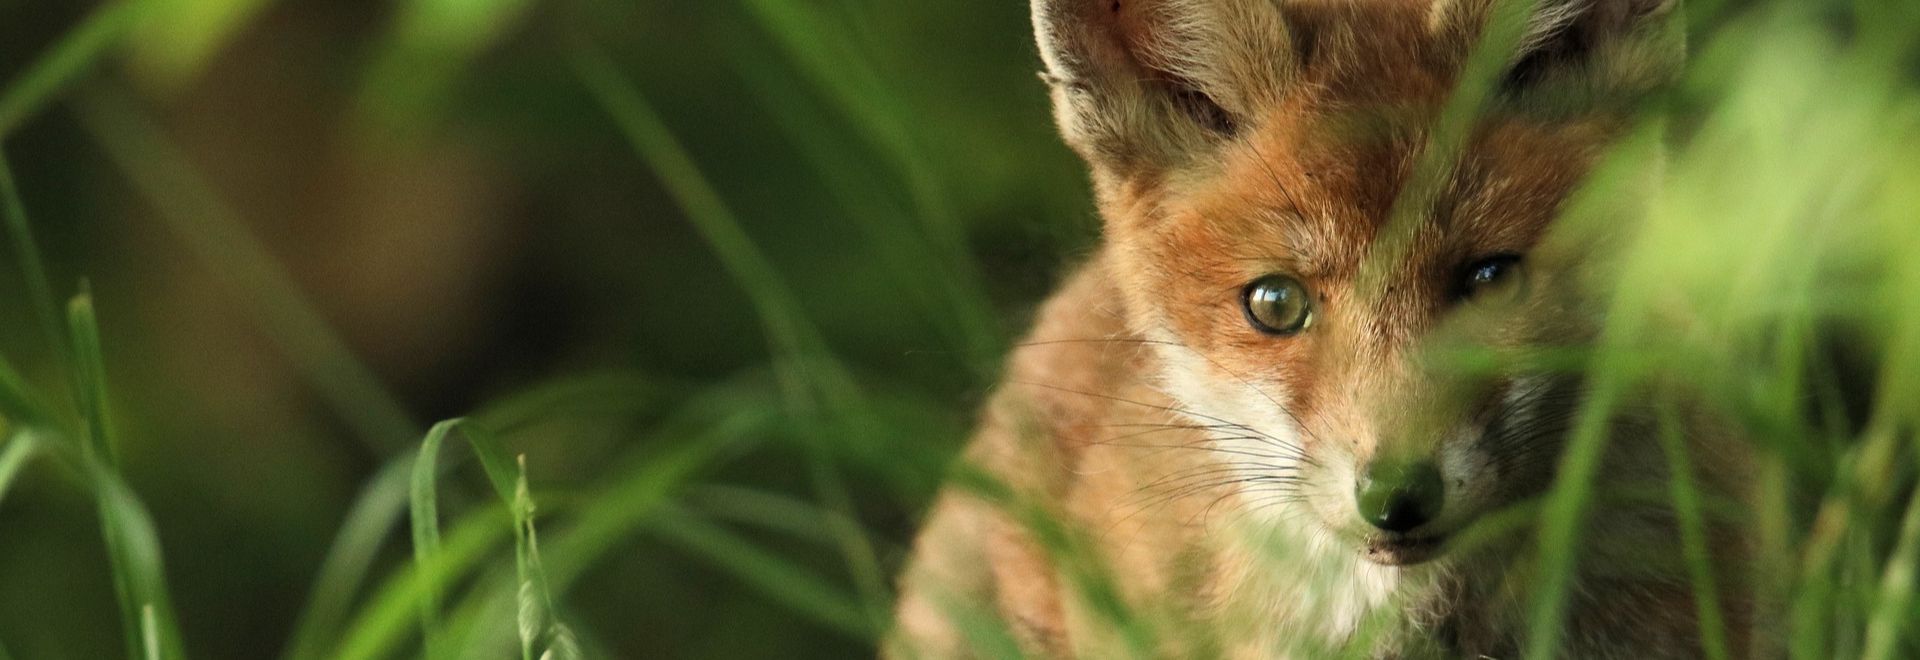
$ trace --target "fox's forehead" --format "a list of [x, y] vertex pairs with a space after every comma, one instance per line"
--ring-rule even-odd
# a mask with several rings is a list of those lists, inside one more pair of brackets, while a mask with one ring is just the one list
[[[1454, 91], [1459, 73], [1476, 42], [1487, 3], [1477, 0], [1280, 0], [1293, 52], [1282, 55], [1297, 62], [1295, 83], [1247, 116], [1237, 135], [1198, 176], [1160, 191], [1188, 227], [1157, 234], [1190, 247], [1233, 252], [1250, 263], [1265, 255], [1284, 260], [1287, 270], [1308, 277], [1351, 275], [1394, 208], [1428, 142], [1429, 130]], [[1535, 242], [1602, 147], [1618, 135], [1617, 117], [1548, 115], [1497, 106], [1482, 118], [1438, 194], [1414, 212], [1422, 237], [1410, 259], [1442, 262], [1482, 253], [1523, 252]]]
[[[1232, 252], [1251, 269], [1279, 266], [1302, 277], [1344, 279], [1353, 274], [1396, 207], [1428, 139], [1422, 120], [1398, 107], [1374, 111], [1356, 106], [1330, 110], [1310, 107], [1280, 110], [1250, 128], [1244, 140], [1224, 152], [1212, 174], [1196, 181], [1174, 204], [1180, 207], [1163, 239], [1177, 235], [1197, 249], [1200, 243], [1219, 243], [1211, 250]], [[1615, 130], [1603, 121], [1546, 121], [1518, 114], [1492, 117], [1481, 125], [1447, 174], [1440, 192], [1415, 212], [1416, 251], [1406, 256], [1410, 266], [1421, 268], [1498, 253], [1523, 253], [1535, 244]], [[1281, 262], [1260, 265], [1261, 258]]]
[[1294, 52], [1284, 55], [1296, 61], [1297, 83], [1290, 88], [1294, 95], [1311, 95], [1317, 104], [1349, 106], [1428, 106], [1438, 104], [1450, 91], [1478, 33], [1473, 17], [1459, 15], [1472, 11], [1449, 0], [1379, 0], [1362, 2], [1323, 0], [1293, 0], [1281, 2]]

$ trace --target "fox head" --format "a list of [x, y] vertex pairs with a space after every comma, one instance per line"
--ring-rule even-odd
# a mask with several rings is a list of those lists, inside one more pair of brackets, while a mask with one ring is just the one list
[[[1545, 250], [1543, 240], [1563, 204], [1609, 145], [1621, 138], [1636, 101], [1671, 81], [1685, 56], [1675, 0], [1545, 0], [1534, 4], [1516, 49], [1446, 168], [1417, 200], [1409, 194], [1438, 120], [1490, 20], [1501, 8], [1523, 4], [1485, 0], [1034, 0], [1034, 22], [1064, 139], [1090, 164], [1116, 279], [1133, 329], [1154, 344], [1163, 358], [1159, 384], [1198, 425], [1224, 427], [1244, 495], [1301, 511], [1329, 537], [1382, 565], [1414, 564], [1434, 557], [1441, 541], [1496, 507], [1539, 492], [1551, 480], [1577, 391], [1573, 379], [1515, 370], [1467, 375], [1436, 360], [1436, 346], [1462, 344], [1520, 351], [1573, 344], [1592, 334], [1596, 314], [1569, 286], [1579, 250]], [[1405, 239], [1374, 264], [1394, 216]]]

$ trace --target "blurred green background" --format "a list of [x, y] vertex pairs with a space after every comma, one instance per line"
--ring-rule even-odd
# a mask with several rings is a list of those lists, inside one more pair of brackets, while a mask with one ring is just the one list
[[[275, 2], [267, 0], [0, 1], [0, 143], [45, 262], [45, 296], [18, 225], [11, 225], [0, 273], [0, 351], [67, 434], [106, 439], [86, 410], [86, 355], [53, 308], [88, 285], [100, 320], [116, 469], [150, 510], [165, 556], [160, 638], [173, 612], [186, 650], [202, 658], [388, 657], [417, 649], [417, 584], [407, 518], [410, 456], [433, 421], [470, 415], [495, 431], [505, 456], [524, 454], [560, 619], [595, 656], [861, 658], [885, 617], [885, 587], [944, 463], [961, 445], [1003, 353], [1055, 280], [1098, 235], [1081, 164], [1055, 139], [1023, 0], [764, 0]], [[1889, 276], [1914, 244], [1912, 166], [1916, 13], [1903, 2], [1690, 2], [1702, 67], [1679, 97], [1676, 133], [1709, 143], [1677, 161], [1695, 184], [1666, 210], [1708, 217], [1738, 198], [1759, 211], [1639, 241], [1667, 246], [1641, 274], [1698, 303], [1761, 290], [1813, 300], [1826, 282], [1793, 256], [1833, 251], [1865, 285], [1837, 311], [1807, 306], [1808, 323], [1847, 318], [1885, 345], [1913, 345], [1912, 283]], [[0, 651], [22, 659], [112, 657], [128, 650], [122, 567], [102, 542], [98, 480], [69, 452], [10, 474], [0, 453]], [[459, 657], [508, 657], [514, 644], [516, 557], [506, 517], [464, 444], [450, 440], [435, 489], [448, 554], [470, 558], [444, 574], [448, 647]], [[1805, 564], [1808, 585], [1853, 565], [1871, 568], [1842, 599], [1813, 601], [1808, 626], [1833, 626], [1841, 649], [1877, 602], [1870, 592], [1883, 562], [1903, 551], [1889, 526], [1867, 532], [1866, 551]], [[1853, 446], [1836, 440], [1828, 457], [1777, 459], [1821, 489], [1846, 490]], [[1774, 307], [1735, 308], [1733, 327], [1777, 340]], [[1708, 337], [1730, 364], [1753, 366], [1747, 334]], [[1890, 523], [1901, 511], [1883, 496], [1859, 515]], [[0, 408], [15, 448], [30, 416]], [[1764, 378], [1771, 365], [1696, 373]], [[1866, 219], [1838, 233], [1825, 220], [1850, 214]], [[1806, 422], [1788, 405], [1773, 427]], [[1730, 245], [1724, 229], [1767, 239]], [[1776, 541], [1797, 550], [1804, 525]]]
[[[252, 249], [267, 257], [416, 425], [469, 412], [542, 383], [631, 381], [632, 401], [611, 394], [506, 440], [527, 456], [535, 487], [559, 503], [609, 474], [609, 465], [671, 442], [647, 431], [713, 383], [764, 381], [769, 349], [751, 303], [569, 63], [575, 40], [593, 40], [658, 110], [838, 357], [864, 379], [931, 403], [922, 431], [891, 438], [905, 450], [938, 457], [956, 449], [986, 385], [994, 346], [971, 350], [953, 323], [954, 295], [991, 301], [989, 339], [1005, 342], [1069, 256], [1089, 243], [1097, 228], [1077, 162], [1053, 137], [1023, 2], [739, 2], [539, 3], [514, 0], [320, 3], [249, 0], [152, 0], [121, 4], [0, 2], [0, 79], [10, 87], [103, 15], [119, 33], [62, 96], [10, 129], [3, 143], [60, 299], [87, 277], [98, 300], [125, 473], [155, 517], [187, 646], [202, 657], [268, 657], [283, 648], [347, 508], [378, 466], [417, 443], [417, 437], [369, 437], [308, 378], [307, 352], [257, 294]], [[715, 569], [692, 551], [635, 534], [595, 567], [570, 598], [582, 626], [619, 657], [848, 657], [867, 643], [816, 625]], [[112, 585], [89, 499], [57, 470], [28, 470], [0, 508], [0, 640], [19, 658], [98, 658], [119, 652]], [[0, 288], [0, 348], [33, 380], [57, 385], [61, 366], [34, 322], [12, 251]], [[929, 483], [891, 486], [854, 472], [855, 502], [892, 567]], [[801, 455], [776, 446], [733, 461], [704, 481], [811, 498]], [[140, 118], [184, 160], [117, 161], [79, 105], [97, 102]], [[141, 168], [200, 179], [201, 191], [163, 184], [159, 195], [211, 197], [227, 209], [168, 218], [166, 202], [136, 183]], [[768, 547], [834, 576], [846, 570], [821, 546], [769, 534]], [[210, 240], [208, 222], [238, 225], [258, 246]], [[403, 524], [380, 555], [385, 569], [406, 558]], [[482, 482], [468, 469], [451, 479], [475, 498]]]

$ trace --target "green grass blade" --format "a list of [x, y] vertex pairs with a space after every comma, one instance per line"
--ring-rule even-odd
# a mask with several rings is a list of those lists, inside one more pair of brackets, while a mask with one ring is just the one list
[[65, 88], [93, 67], [135, 22], [143, 4], [134, 0], [121, 0], [103, 4], [69, 32], [48, 52], [0, 91], [0, 139], [4, 139], [29, 118], [36, 114]]
[[163, 656], [157, 615], [153, 604], [146, 604], [141, 607], [141, 644], [145, 660], [161, 660]]
[[[774, 417], [762, 406], [746, 406], [679, 445], [615, 478], [610, 486], [594, 494], [543, 554], [543, 566], [553, 593], [564, 594], [572, 582], [655, 515], [694, 476], [756, 434], [767, 431]], [[418, 624], [417, 608], [421, 598], [418, 564], [386, 580], [373, 600], [343, 634], [336, 658], [354, 660], [386, 657], [401, 643], [409, 626]], [[493, 546], [474, 547], [471, 540], [463, 544], [455, 533], [443, 544], [439, 559], [424, 579], [441, 586], [474, 568], [481, 553]], [[487, 603], [508, 602], [508, 621], [483, 621], [477, 616], [454, 616], [448, 639], [467, 639], [472, 626], [497, 624], [511, 627], [520, 585], [516, 579], [504, 585], [505, 593], [478, 594], [472, 602], [480, 604], [475, 612], [490, 612]], [[498, 533], [512, 529], [510, 511], [490, 507], [485, 532], [489, 544], [498, 540]], [[462, 526], [478, 526], [483, 522], [463, 519]], [[453, 643], [449, 648], [466, 648]]]
[[391, 657], [407, 637], [408, 629], [419, 626], [419, 609], [425, 598], [423, 585], [437, 591], [470, 574], [501, 544], [502, 536], [511, 529], [511, 517], [503, 507], [489, 507], [462, 517], [443, 538], [434, 562], [426, 565], [411, 564], [384, 580], [368, 603], [358, 610], [358, 614], [340, 634], [337, 647], [325, 657], [341, 660], [368, 660]]
[[526, 478], [525, 460], [523, 455], [518, 463], [520, 467], [512, 510], [515, 519], [516, 531], [515, 566], [519, 589], [517, 620], [522, 660], [532, 660], [536, 648], [548, 627], [548, 617], [552, 609], [552, 597], [541, 574], [535, 583], [536, 575], [542, 571], [537, 552], [537, 540], [533, 532], [532, 519], [534, 508]]
[[283, 657], [289, 660], [317, 660], [326, 656], [353, 607], [353, 602], [388, 535], [408, 507], [413, 455], [389, 461], [365, 486], [350, 509], [334, 539], [315, 579], [305, 608], [299, 617]]
[[654, 409], [667, 400], [674, 389], [642, 374], [611, 372], [598, 374], [561, 378], [534, 386], [508, 397], [488, 404], [470, 417], [490, 434], [510, 435], [546, 421], [632, 414]]
[[[744, 231], [735, 215], [637, 87], [624, 78], [609, 58], [581, 38], [570, 51], [575, 74], [615, 120], [632, 147], [653, 170], [734, 279], [745, 290], [769, 339], [790, 410], [802, 415], [821, 414], [841, 439], [860, 436], [862, 413], [867, 408], [849, 374], [831, 358], [829, 349], [794, 302], [799, 299], [786, 285], [769, 260]], [[834, 530], [876, 628], [883, 625], [892, 601], [870, 541], [861, 529], [836, 526]], [[853, 510], [837, 468], [817, 442], [809, 455], [811, 476], [822, 500], [852, 519]]]
[[1541, 557], [1539, 578], [1535, 580], [1526, 657], [1540, 659], [1556, 657], [1565, 617], [1566, 605], [1578, 558], [1578, 532], [1592, 498], [1592, 489], [1608, 439], [1606, 425], [1617, 403], [1620, 385], [1604, 379], [1595, 385], [1592, 397], [1581, 412], [1562, 460], [1555, 485], [1548, 496], [1540, 531]]
[[356, 430], [368, 447], [383, 455], [393, 453], [419, 435], [418, 427], [398, 400], [324, 320], [266, 248], [247, 232], [239, 214], [223, 201], [190, 160], [150, 119], [137, 111], [130, 100], [103, 89], [95, 89], [76, 104], [83, 125], [150, 202], [203, 265], [222, 274], [217, 280], [235, 285], [234, 293], [251, 306], [269, 335], [333, 409]]
[[570, 631], [558, 618], [559, 608], [550, 588], [541, 556], [535, 522], [536, 509], [526, 477], [525, 457], [521, 455], [513, 507], [516, 518], [516, 572], [520, 590], [518, 621], [523, 660], [532, 660], [536, 649], [541, 649], [541, 657], [578, 657], [579, 653]]
[[545, 556], [544, 566], [553, 592], [563, 594], [587, 569], [652, 518], [703, 471], [770, 429], [777, 418], [763, 410], [745, 409], [717, 421], [699, 433], [688, 435], [684, 442], [642, 462], [613, 480], [612, 484], [588, 500], [564, 531], [557, 535]]
[[37, 243], [8, 160], [3, 149], [0, 149], [0, 214], [4, 214], [6, 229], [26, 287], [31, 308], [50, 348], [57, 355], [63, 355], [65, 345], [60, 327], [60, 316], [55, 305], [53, 291], [43, 257]]
[[0, 356], [0, 417], [4, 417], [7, 422], [17, 425], [42, 423], [49, 421], [50, 415], [28, 386], [18, 371], [4, 356]]
[[124, 637], [130, 658], [146, 657], [144, 646], [146, 610], [153, 609], [160, 648], [167, 659], [185, 657], [167, 590], [159, 541], [149, 513], [114, 470], [116, 450], [100, 336], [90, 294], [83, 292], [70, 303], [68, 317], [72, 334], [76, 395], [80, 402], [86, 438], [82, 440], [79, 459], [95, 492], [103, 533], [121, 609]]
[[[413, 455], [391, 461], [368, 482], [347, 515], [315, 579], [308, 602], [281, 657], [290, 660], [316, 660], [325, 657], [339, 637], [340, 629], [351, 613], [353, 603], [389, 533], [409, 506]], [[482, 465], [497, 492], [501, 487], [500, 469], [489, 457], [505, 457], [494, 438], [494, 431], [511, 432], [557, 417], [643, 410], [657, 404], [664, 394], [650, 379], [624, 374], [607, 374], [597, 376], [565, 379], [537, 387], [486, 407], [462, 428], [468, 438], [497, 448], [482, 452]]]
[[415, 559], [422, 581], [419, 585], [422, 629], [429, 657], [444, 657], [447, 653], [441, 639], [438, 617], [441, 602], [437, 584], [430, 578], [436, 573], [430, 568], [439, 561], [440, 543], [437, 495], [438, 455], [447, 437], [457, 431], [467, 439], [502, 502], [513, 515], [517, 539], [522, 528], [530, 526], [529, 511], [522, 512], [521, 505], [530, 506], [530, 501], [518, 491], [524, 482], [514, 472], [495, 438], [491, 434], [464, 419], [442, 421], [429, 430], [414, 460], [410, 482], [411, 524]]
[[[799, 300], [765, 256], [742, 229], [737, 217], [639, 90], [626, 80], [607, 56], [584, 43], [572, 49], [570, 60], [576, 75], [616, 122], [624, 137], [665, 186], [670, 195], [726, 267], [733, 280], [741, 284], [755, 309], [776, 357], [813, 356], [823, 353], [821, 341], [810, 331], [794, 301]], [[806, 390], [801, 384], [789, 383], [789, 387]]]
[[1909, 639], [1915, 634], [1914, 609], [1916, 582], [1920, 582], [1920, 515], [1920, 489], [1916, 489], [1908, 504], [1893, 557], [1883, 573], [1866, 635], [1866, 649], [1862, 657], [1868, 660], [1890, 660], [1898, 655], [1902, 638]]
[[172, 660], [186, 657], [167, 586], [160, 543], [150, 515], [131, 490], [117, 475], [97, 463], [83, 459], [90, 467], [92, 485], [96, 490], [103, 532], [122, 612], [123, 627], [129, 658], [147, 657], [146, 628], [154, 628], [155, 647], [161, 657]]
[[[823, 5], [760, 0], [746, 3], [750, 12], [817, 89], [824, 90], [867, 141], [881, 150], [901, 178], [925, 230], [924, 244], [905, 256], [939, 265], [921, 270], [940, 274], [930, 283], [949, 305], [948, 316], [971, 360], [979, 366], [995, 365], [1004, 345], [983, 280], [967, 246], [963, 228], [953, 214], [937, 174], [925, 164], [932, 159], [916, 139], [915, 124], [920, 120], [881, 81], [886, 78], [874, 68], [875, 57], [850, 46], [859, 40], [834, 23], [819, 18]], [[785, 120], [786, 109], [772, 105], [777, 116]]]
[[[621, 541], [635, 534], [660, 507], [668, 503], [702, 471], [736, 452], [741, 445], [775, 431], [777, 400], [757, 389], [743, 392], [734, 388], [718, 388], [701, 393], [636, 443], [642, 453], [586, 497], [578, 498], [550, 543], [542, 542], [540, 569], [551, 593], [561, 599], [581, 573], [613, 551]], [[517, 571], [507, 571], [473, 593], [449, 618], [450, 638], [461, 640], [453, 647], [469, 656], [495, 653], [497, 645], [511, 641], [515, 635], [498, 633], [512, 630], [519, 607], [520, 584]], [[654, 449], [669, 441], [671, 448]]]
[[274, 0], [168, 0], [154, 3], [127, 37], [128, 63], [142, 82], [166, 92], [179, 92], [194, 81], [212, 63], [223, 47], [246, 29], [250, 22], [269, 8]]
[[421, 626], [426, 658], [444, 657], [436, 618], [440, 604], [438, 586], [433, 580], [433, 568], [439, 560], [441, 548], [437, 507], [437, 458], [440, 446], [448, 433], [458, 426], [459, 420], [448, 420], [435, 425], [427, 434], [421, 448], [415, 457], [410, 482], [411, 523], [414, 559], [417, 570]]
[[85, 456], [117, 467], [119, 461], [117, 444], [113, 428], [106, 383], [105, 364], [96, 314], [90, 293], [84, 292], [69, 301], [68, 318], [73, 349], [73, 371], [75, 375], [75, 393], [85, 426], [82, 448]]
[[407, 0], [399, 2], [391, 32], [377, 45], [356, 98], [363, 146], [375, 146], [386, 140], [417, 134], [416, 125], [444, 104], [464, 68], [487, 47], [515, 27], [535, 4], [532, 0]]
[[1708, 660], [1726, 660], [1729, 656], [1726, 627], [1720, 606], [1719, 592], [1715, 582], [1700, 494], [1694, 479], [1694, 467], [1688, 455], [1677, 412], [1669, 405], [1661, 408], [1659, 438], [1667, 459], [1674, 512], [1679, 523], [1684, 556], [1692, 585], [1703, 649]]
[[689, 493], [687, 501], [699, 514], [717, 521], [743, 523], [813, 542], [830, 544], [837, 540], [831, 530], [836, 523], [831, 522], [839, 513], [802, 500], [775, 493], [737, 486], [711, 485], [701, 487]]
[[1384, 283], [1396, 265], [1402, 263], [1418, 226], [1448, 181], [1489, 99], [1493, 98], [1502, 75], [1524, 36], [1540, 0], [1495, 0], [1478, 42], [1472, 50], [1447, 101], [1428, 132], [1425, 148], [1420, 151], [1411, 174], [1395, 198], [1385, 226], [1380, 230], [1361, 267], [1355, 288], [1370, 298], [1385, 290]]
[[10, 436], [4, 445], [0, 445], [0, 502], [3, 502], [14, 481], [28, 464], [39, 455], [39, 441], [30, 429], [16, 429]]
[[749, 541], [683, 512], [674, 511], [660, 516], [650, 528], [652, 534], [677, 545], [766, 594], [770, 598], [837, 631], [859, 639], [869, 639], [878, 633], [869, 626], [869, 618], [857, 600], [833, 587], [830, 583], [799, 568], [777, 556], [757, 548]]

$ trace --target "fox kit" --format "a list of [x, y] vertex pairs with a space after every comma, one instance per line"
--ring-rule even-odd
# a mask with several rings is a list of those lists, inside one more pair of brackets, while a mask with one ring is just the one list
[[[1556, 215], [1607, 147], [1622, 139], [1637, 101], [1672, 81], [1685, 54], [1677, 0], [1542, 0], [1523, 19], [1516, 50], [1445, 168], [1413, 203], [1423, 153], [1480, 37], [1504, 3], [1493, 0], [1033, 0], [1033, 18], [1061, 133], [1091, 169], [1105, 241], [1045, 306], [988, 408], [965, 461], [1004, 489], [952, 487], [936, 501], [905, 577], [893, 654], [926, 657], [971, 656], [983, 614], [1003, 622], [1027, 653], [1045, 657], [1315, 657], [1331, 651], [1379, 657], [1515, 657], [1526, 648], [1536, 568], [1532, 508], [1552, 484], [1590, 386], [1578, 374], [1539, 366], [1472, 370], [1440, 358], [1451, 345], [1520, 353], [1583, 345], [1597, 335], [1601, 303], [1580, 284], [1585, 249], [1547, 238]], [[1577, 657], [1690, 657], [1704, 653], [1700, 608], [1679, 564], [1679, 528], [1666, 499], [1599, 497], [1586, 509], [1557, 655]], [[1595, 481], [1600, 488], [1666, 493], [1667, 466], [1650, 413], [1627, 401], [1613, 407]], [[1722, 584], [1712, 609], [1735, 656], [1749, 652], [1742, 537], [1715, 526], [1706, 541]], [[1694, 422], [1685, 438], [1700, 486], [1712, 493], [1736, 493], [1744, 470], [1737, 444]]]

